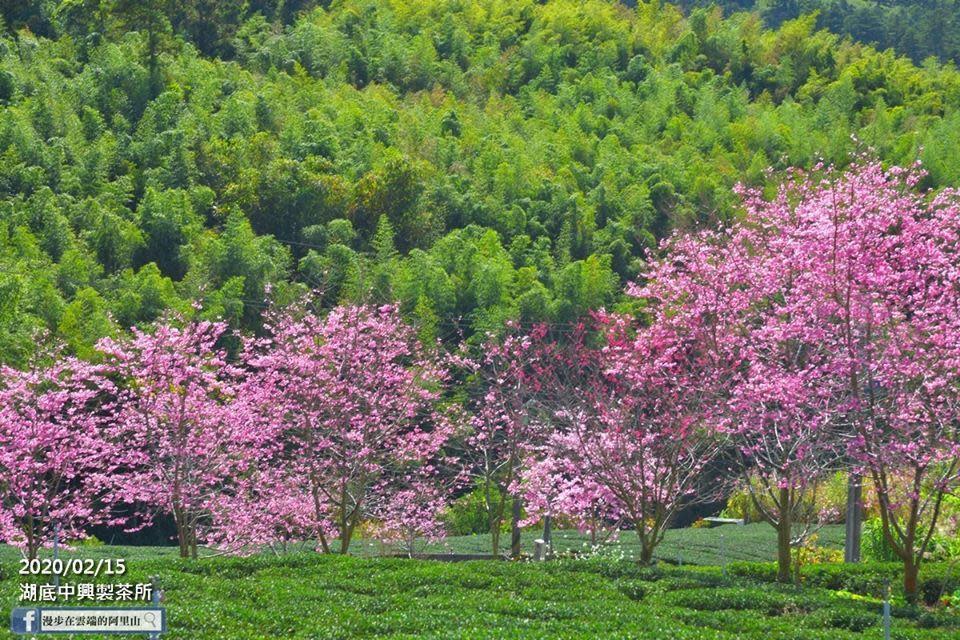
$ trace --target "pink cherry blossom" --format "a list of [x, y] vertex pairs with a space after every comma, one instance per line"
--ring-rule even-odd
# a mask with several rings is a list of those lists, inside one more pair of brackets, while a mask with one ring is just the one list
[[661, 325], [643, 326], [626, 317], [602, 312], [597, 314], [600, 344], [592, 345], [588, 335], [576, 335], [551, 353], [555, 367], [552, 377], [544, 387], [547, 403], [555, 409], [549, 419], [553, 431], [524, 475], [528, 509], [533, 514], [559, 513], [575, 518], [582, 528], [594, 529], [602, 522], [627, 522], [641, 542], [640, 562], [648, 563], [677, 512], [685, 506], [715, 498], [710, 475], [705, 472], [719, 452], [721, 440], [704, 417], [715, 392], [697, 351], [687, 337]]
[[403, 509], [385, 506], [392, 498], [408, 506], [415, 495], [423, 495], [427, 512], [437, 503], [437, 497], [410, 491], [409, 486], [432, 475], [430, 463], [440, 456], [454, 425], [439, 403], [449, 376], [445, 363], [435, 350], [420, 345], [413, 328], [403, 323], [395, 307], [342, 306], [323, 317], [297, 307], [272, 317], [266, 338], [250, 344], [250, 377], [245, 394], [278, 443], [276, 450], [261, 460], [260, 469], [233, 503], [235, 508], [247, 511], [238, 527], [227, 522], [219, 535], [231, 541], [270, 542], [304, 534], [316, 539], [324, 552], [331, 552], [331, 538], [339, 538], [339, 552], [346, 553], [358, 524], [375, 516], [404, 528]]
[[666, 243], [664, 255], [652, 263], [647, 282], [630, 290], [666, 311], [657, 320], [694, 336], [707, 356], [703, 361], [729, 389], [711, 417], [736, 442], [741, 472], [770, 497], [764, 515], [778, 528], [781, 542], [781, 578], [788, 578], [789, 554], [786, 548], [806, 490], [840, 462], [874, 480], [886, 537], [904, 562], [906, 593], [916, 594], [916, 570], [931, 539], [944, 494], [960, 485], [960, 439], [956, 428], [960, 393], [960, 268], [960, 196], [950, 189], [934, 196], [916, 192], [922, 174], [916, 169], [884, 169], [875, 162], [858, 161], [844, 174], [818, 167], [810, 174], [796, 172], [771, 200], [756, 191], [741, 189], [746, 215], [728, 228], [672, 238]]
[[107, 499], [118, 472], [116, 447], [103, 437], [103, 431], [115, 410], [112, 384], [99, 368], [55, 352], [50, 366], [35, 361], [25, 372], [6, 367], [0, 368], [0, 540], [20, 547], [28, 558], [34, 558], [40, 548], [51, 544], [58, 527], [61, 541], [82, 538], [90, 525], [116, 523]]
[[143, 509], [147, 521], [158, 512], [173, 515], [182, 557], [196, 556], [198, 543], [205, 539], [216, 501], [236, 489], [236, 480], [244, 477], [270, 441], [270, 432], [251, 409], [247, 396], [239, 392], [243, 370], [227, 362], [226, 354], [216, 346], [226, 326], [208, 322], [160, 323], [149, 332], [133, 329], [130, 338], [118, 341], [107, 339], [97, 345], [120, 385], [119, 414], [106, 433], [108, 438], [119, 450], [123, 466], [122, 481], [113, 499]]

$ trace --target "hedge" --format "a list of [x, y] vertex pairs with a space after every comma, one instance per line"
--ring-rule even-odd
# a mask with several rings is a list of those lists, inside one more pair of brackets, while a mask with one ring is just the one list
[[[804, 585], [834, 590], [844, 590], [857, 594], [882, 599], [888, 582], [894, 596], [902, 596], [902, 565], [898, 563], [887, 563], [871, 562], [854, 564], [815, 564], [802, 567], [801, 580]], [[919, 591], [925, 604], [931, 605], [960, 588], [960, 563], [941, 562], [922, 564], [919, 579]], [[746, 577], [765, 582], [776, 581], [777, 568], [775, 563], [755, 563], [739, 562], [728, 565], [728, 571], [733, 575]]]

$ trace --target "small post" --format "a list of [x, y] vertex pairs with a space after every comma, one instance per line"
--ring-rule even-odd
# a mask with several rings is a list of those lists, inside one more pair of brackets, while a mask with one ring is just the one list
[[[161, 600], [161, 595], [157, 585], [157, 576], [150, 576], [151, 586], [151, 600], [154, 607], [159, 607]], [[160, 640], [160, 633], [151, 633], [149, 636], [150, 640]]]
[[[157, 576], [150, 576], [150, 602], [152, 602], [154, 607], [159, 607], [161, 602], [163, 601], [163, 592], [157, 588]], [[150, 633], [150, 640], [160, 640], [160, 633]]]
[[683, 566], [682, 551], [682, 545], [678, 545], [677, 556], [677, 562], [678, 566]]
[[862, 479], [858, 474], [850, 473], [848, 481], [845, 527], [844, 563], [858, 563], [860, 559], [860, 548], [862, 533], [862, 520], [863, 516], [862, 501]]
[[534, 542], [534, 561], [540, 562], [545, 559], [545, 550], [546, 544], [543, 539], [536, 539]]
[[512, 502], [511, 549], [511, 557], [514, 559], [519, 559], [522, 551], [521, 542], [521, 535], [520, 522], [522, 514], [522, 505], [519, 496], [514, 496]]
[[889, 579], [885, 581], [885, 596], [883, 606], [883, 618], [884, 640], [891, 640], [891, 614], [890, 591], [890, 584]]

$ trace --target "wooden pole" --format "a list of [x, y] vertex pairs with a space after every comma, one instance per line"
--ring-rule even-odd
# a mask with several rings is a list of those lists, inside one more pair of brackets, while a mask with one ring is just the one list
[[844, 563], [860, 563], [860, 552], [862, 533], [862, 520], [863, 516], [862, 503], [862, 479], [859, 475], [853, 473], [849, 475], [848, 485], [845, 524], [845, 536]]

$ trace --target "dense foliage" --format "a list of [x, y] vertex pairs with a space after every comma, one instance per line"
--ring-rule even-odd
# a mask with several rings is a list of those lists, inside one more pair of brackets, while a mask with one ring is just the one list
[[[29, 359], [38, 330], [61, 336], [80, 357], [90, 357], [96, 340], [157, 319], [166, 308], [218, 319], [245, 329], [259, 329], [265, 296], [281, 302], [308, 288], [323, 291], [319, 303], [395, 300], [423, 337], [448, 339], [500, 327], [505, 319], [568, 322], [589, 309], [618, 302], [621, 284], [639, 274], [643, 252], [671, 230], [713, 223], [736, 216], [735, 182], [772, 186], [786, 166], [809, 166], [822, 156], [842, 165], [860, 145], [874, 146], [881, 158], [905, 165], [922, 156], [932, 187], [960, 184], [960, 74], [948, 67], [924, 66], [816, 31], [814, 18], [802, 18], [767, 31], [755, 16], [700, 12], [686, 19], [676, 7], [651, 2], [633, 9], [607, 1], [338, 2], [295, 15], [305, 4], [242, 3], [180, 2], [69, 1], [1, 4], [8, 28], [0, 52], [0, 360], [20, 366]], [[209, 43], [203, 23], [222, 25]]]
[[882, 50], [891, 48], [910, 57], [918, 64], [930, 57], [944, 61], [960, 62], [960, 4], [955, 0], [695, 0], [681, 0], [680, 4], [686, 7], [719, 5], [727, 12], [751, 10], [760, 14], [768, 25], [774, 27], [805, 14], [817, 13], [817, 25], [839, 35], [847, 35], [857, 41], [872, 45]]

